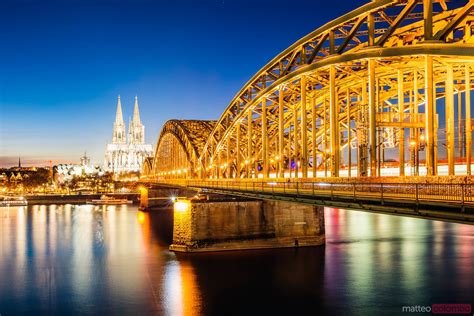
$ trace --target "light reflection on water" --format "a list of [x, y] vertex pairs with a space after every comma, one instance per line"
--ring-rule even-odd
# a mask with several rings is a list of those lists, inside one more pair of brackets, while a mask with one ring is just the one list
[[473, 303], [474, 226], [334, 209], [326, 209], [326, 233], [327, 243], [324, 247], [183, 255], [169, 252], [171, 219], [165, 211], [153, 214], [138, 212], [134, 206], [43, 205], [39, 206], [0, 208], [0, 315], [19, 314], [153, 314], [176, 315], [270, 313], [283, 314], [302, 312], [309, 309], [324, 314], [348, 313], [353, 314], [399, 314], [402, 305], [429, 305], [435, 303]]

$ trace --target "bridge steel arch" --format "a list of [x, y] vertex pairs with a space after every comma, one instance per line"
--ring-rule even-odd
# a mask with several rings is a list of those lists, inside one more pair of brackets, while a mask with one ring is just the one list
[[[383, 166], [388, 164], [384, 156], [397, 158], [391, 164], [397, 167], [399, 175], [437, 175], [439, 161], [447, 158], [448, 174], [455, 175], [455, 161], [461, 158], [466, 162], [467, 174], [471, 173], [472, 139], [471, 106], [472, 72], [474, 64], [474, 39], [472, 35], [474, 0], [447, 1], [421, 0], [378, 0], [369, 3], [324, 25], [296, 42], [274, 58], [251, 78], [231, 101], [200, 147], [190, 150], [181, 136], [176, 134], [177, 146], [184, 148], [194, 178], [313, 178], [323, 176], [383, 176]], [[161, 178], [173, 178], [177, 171], [167, 167], [154, 174]], [[154, 170], [161, 159], [169, 159], [174, 156], [158, 155], [162, 137], [167, 137], [162, 133], [158, 142]], [[197, 132], [188, 128], [188, 136]], [[443, 126], [446, 132], [438, 133]]]
[[195, 172], [198, 161], [199, 154], [203, 149], [205, 143], [215, 125], [215, 121], [193, 120], [169, 120], [164, 125], [161, 131], [156, 145], [156, 149], [152, 167], [147, 170], [143, 170], [145, 175], [155, 177], [159, 176], [164, 176], [176, 178], [192, 178], [197, 176]]

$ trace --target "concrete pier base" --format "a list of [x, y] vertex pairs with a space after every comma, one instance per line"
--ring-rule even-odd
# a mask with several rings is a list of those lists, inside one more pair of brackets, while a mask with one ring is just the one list
[[295, 247], [323, 245], [325, 241], [324, 222], [324, 207], [287, 202], [255, 200], [251, 201], [180, 201], [174, 206], [173, 242], [169, 250], [184, 252], [197, 252], [272, 248]]

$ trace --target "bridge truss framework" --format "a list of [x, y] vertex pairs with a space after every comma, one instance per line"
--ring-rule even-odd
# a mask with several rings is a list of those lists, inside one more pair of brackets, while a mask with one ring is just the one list
[[[419, 0], [378, 0], [369, 3], [319, 28], [301, 39], [273, 59], [250, 79], [229, 104], [218, 121], [167, 121], [158, 140], [152, 166], [147, 168], [145, 176], [155, 180], [182, 178], [190, 179], [309, 178], [350, 176], [381, 176], [385, 166], [396, 166], [399, 175], [437, 175], [438, 163], [446, 159], [447, 174], [454, 175], [456, 162], [462, 162], [466, 167], [466, 173], [471, 174], [472, 140], [471, 103], [472, 73], [474, 65], [474, 38], [472, 34], [474, 0], [449, 1]], [[394, 162], [387, 162], [387, 157], [392, 158]]]

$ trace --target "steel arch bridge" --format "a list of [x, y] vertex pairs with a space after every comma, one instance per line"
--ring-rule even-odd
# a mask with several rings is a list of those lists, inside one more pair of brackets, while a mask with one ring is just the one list
[[287, 48], [256, 73], [235, 96], [217, 121], [169, 121], [164, 125], [158, 140], [152, 166], [146, 170], [145, 177], [155, 180], [184, 179], [314, 178], [324, 176], [382, 176], [385, 165], [396, 169], [397, 175], [436, 175], [442, 163], [450, 176], [459, 171], [455, 164], [462, 162], [466, 167], [464, 173], [470, 174], [472, 150], [471, 93], [474, 59], [473, 14], [474, 0], [449, 1], [445, 0], [378, 0], [369, 3], [322, 26]]

